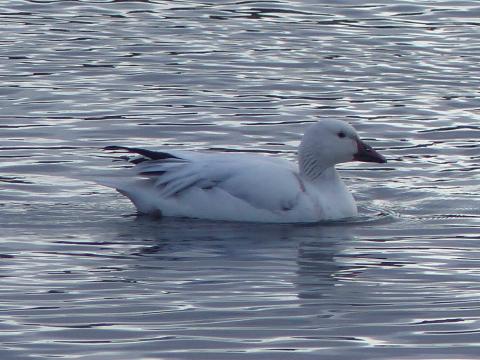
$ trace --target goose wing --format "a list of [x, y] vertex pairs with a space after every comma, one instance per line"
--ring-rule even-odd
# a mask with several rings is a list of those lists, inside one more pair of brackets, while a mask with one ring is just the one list
[[142, 157], [131, 160], [135, 165], [134, 169], [136, 176], [149, 178], [161, 197], [180, 197], [187, 194], [192, 189], [200, 189], [206, 192], [211, 191], [224, 191], [236, 198], [256, 208], [272, 211], [288, 211], [294, 209], [297, 205], [301, 196], [305, 191], [305, 187], [293, 164], [283, 160], [262, 156], [246, 154], [212, 153], [213, 154], [186, 151], [160, 152], [136, 148], [114, 146], [105, 148], [109, 150], [123, 150], [140, 155]]

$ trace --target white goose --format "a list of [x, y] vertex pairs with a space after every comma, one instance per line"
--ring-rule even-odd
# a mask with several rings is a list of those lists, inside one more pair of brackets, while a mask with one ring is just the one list
[[301, 222], [314, 222], [352, 217], [358, 215], [355, 200], [337, 173], [335, 165], [342, 162], [357, 161], [385, 163], [386, 159], [361, 140], [352, 126], [339, 120], [324, 120], [310, 126], [305, 133], [299, 147], [298, 165], [281, 159], [259, 155], [231, 153], [205, 153], [190, 151], [160, 152], [121, 146], [107, 146], [105, 150], [125, 150], [142, 156], [130, 161], [136, 165], [114, 179], [110, 178], [98, 182], [115, 189], [130, 199], [140, 213], [157, 215], [234, 221], [290, 223]]

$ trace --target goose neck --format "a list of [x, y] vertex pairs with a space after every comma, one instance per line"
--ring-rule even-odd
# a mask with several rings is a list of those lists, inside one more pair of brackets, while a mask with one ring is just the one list
[[316, 156], [314, 153], [310, 152], [305, 149], [301, 149], [298, 156], [300, 174], [311, 181], [316, 181], [324, 177], [327, 173], [331, 172], [326, 170], [335, 168], [332, 165], [323, 163], [320, 157]]

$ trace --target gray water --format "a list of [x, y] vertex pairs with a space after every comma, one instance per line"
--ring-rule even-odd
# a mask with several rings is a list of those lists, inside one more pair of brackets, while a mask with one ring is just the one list
[[[371, 359], [477, 359], [480, 353], [479, 212], [478, 201], [480, 117], [480, 7], [478, 1], [291, 1], [3, 1], [0, 11], [0, 265], [0, 359]], [[120, 166], [99, 149], [112, 144], [174, 149], [252, 151], [294, 160], [299, 138], [308, 122], [334, 117], [351, 122], [365, 139], [389, 159], [387, 165], [350, 163], [338, 167], [359, 202], [360, 216], [353, 221], [311, 225], [259, 225], [137, 217], [131, 204], [116, 192], [73, 176]]]

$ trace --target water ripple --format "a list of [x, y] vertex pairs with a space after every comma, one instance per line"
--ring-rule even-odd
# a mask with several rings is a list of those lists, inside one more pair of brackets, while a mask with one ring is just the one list
[[[244, 1], [169, 2], [165, 1], [12, 1], [0, 11], [2, 26], [0, 74], [3, 86], [0, 90], [0, 207], [2, 282], [0, 313], [3, 348], [9, 358], [73, 356], [104, 359], [159, 358], [171, 359], [302, 358], [363, 359], [398, 358], [477, 359], [478, 315], [478, 137], [480, 106], [478, 99], [479, 27], [477, 2], [467, 1], [372, 3], [340, 2]], [[359, 218], [313, 225], [250, 225], [136, 217], [127, 200], [76, 176], [82, 172], [97, 173], [116, 165], [99, 150], [108, 144], [257, 153], [293, 159], [305, 124], [331, 117], [347, 120], [390, 160], [384, 167], [345, 163], [338, 167], [361, 205]]]

